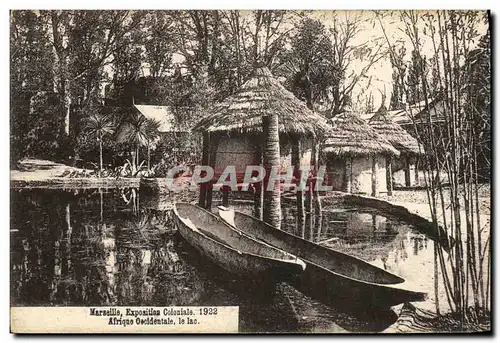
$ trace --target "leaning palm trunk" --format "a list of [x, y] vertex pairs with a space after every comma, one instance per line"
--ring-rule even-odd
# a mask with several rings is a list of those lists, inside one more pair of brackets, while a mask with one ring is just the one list
[[263, 217], [264, 221], [279, 229], [281, 222], [280, 184], [279, 180], [270, 180], [269, 176], [272, 168], [279, 168], [280, 164], [279, 130], [278, 123], [278, 117], [276, 113], [275, 115], [266, 116], [262, 118], [264, 141], [263, 162], [266, 173], [267, 182], [265, 183]]

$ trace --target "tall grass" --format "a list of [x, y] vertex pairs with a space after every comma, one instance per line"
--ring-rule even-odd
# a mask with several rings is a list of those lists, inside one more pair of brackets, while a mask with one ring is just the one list
[[[440, 275], [445, 289], [446, 299], [452, 314], [464, 330], [475, 327], [482, 319], [489, 318], [490, 306], [490, 229], [481, 217], [479, 200], [480, 182], [490, 176], [481, 175], [481, 161], [489, 161], [489, 127], [490, 123], [489, 96], [489, 64], [484, 71], [483, 80], [478, 80], [473, 65], [479, 60], [473, 56], [478, 53], [478, 27], [489, 24], [486, 13], [474, 11], [440, 11], [434, 12], [404, 11], [399, 13], [399, 18], [404, 26], [402, 30], [414, 53], [412, 72], [418, 86], [411, 89], [405, 74], [408, 64], [394, 54], [396, 44], [391, 39], [387, 28], [379, 21], [393, 56], [394, 66], [400, 73], [402, 85], [407, 99], [411, 97], [423, 100], [419, 106], [409, 106], [408, 112], [415, 135], [425, 148], [422, 166], [432, 220], [435, 226], [441, 225], [455, 243], [448, 252], [436, 241], [435, 267], [440, 269], [435, 271], [436, 312], [440, 314], [440, 304], [438, 300], [438, 276]], [[490, 54], [489, 43], [483, 44], [484, 54]], [[477, 92], [478, 84], [483, 84], [483, 92]], [[477, 106], [482, 100], [487, 106]], [[487, 157], [480, 160], [479, 155]], [[382, 14], [377, 12], [379, 19]]]

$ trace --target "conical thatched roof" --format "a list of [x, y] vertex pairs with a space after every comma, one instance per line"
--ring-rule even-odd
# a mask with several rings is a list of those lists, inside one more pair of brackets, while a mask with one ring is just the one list
[[279, 127], [280, 133], [291, 133], [316, 135], [328, 131], [328, 126], [325, 119], [312, 111], [301, 101], [283, 87], [267, 68], [261, 67], [255, 70], [252, 77], [241, 86], [238, 91], [213, 107], [210, 112], [211, 114], [197, 123], [193, 129], [197, 131], [224, 132], [232, 131], [241, 132], [257, 132], [262, 131], [262, 117], [271, 114], [277, 113], [279, 117]]
[[399, 155], [399, 151], [394, 148], [391, 143], [381, 136], [363, 120], [354, 113], [348, 110], [333, 117], [330, 122], [331, 127], [323, 144], [323, 153], [332, 154], [341, 156], [348, 155], [352, 156], [357, 155], [369, 155], [374, 154], [395, 155]]
[[382, 105], [376, 113], [372, 116], [368, 122], [371, 127], [375, 129], [377, 133], [387, 140], [397, 149], [402, 153], [411, 154], [423, 154], [424, 152], [423, 146], [419, 144], [419, 142], [404, 129], [399, 125], [395, 123], [388, 117], [385, 105]]

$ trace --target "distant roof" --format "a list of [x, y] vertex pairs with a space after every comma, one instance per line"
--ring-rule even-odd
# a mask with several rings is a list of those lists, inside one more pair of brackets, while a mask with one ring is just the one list
[[407, 131], [389, 117], [388, 112], [384, 105], [382, 105], [375, 115], [372, 116], [368, 122], [370, 126], [376, 130], [378, 134], [379, 134], [392, 144], [398, 151], [410, 154], [424, 154], [424, 147]]
[[352, 155], [368, 155], [375, 154], [394, 155], [398, 156], [400, 154], [389, 141], [380, 135], [362, 119], [356, 114], [350, 111], [337, 114], [330, 120], [331, 127], [323, 144], [323, 153], [330, 154], [341, 156]]
[[[404, 126], [415, 124], [427, 123], [427, 114], [430, 113], [434, 123], [446, 121], [445, 120], [444, 112], [445, 110], [441, 95], [437, 95], [434, 99], [423, 100], [417, 103], [408, 106], [404, 109], [390, 110], [385, 112], [385, 117], [397, 124]], [[376, 112], [363, 113], [359, 115], [363, 120], [368, 121], [374, 116], [375, 116], [378, 111]]]
[[134, 103], [134, 107], [143, 115], [147, 118], [153, 120], [160, 122], [159, 132], [184, 132], [189, 130], [179, 128], [181, 127], [178, 124], [175, 116], [168, 106], [144, 105], [135, 105]]

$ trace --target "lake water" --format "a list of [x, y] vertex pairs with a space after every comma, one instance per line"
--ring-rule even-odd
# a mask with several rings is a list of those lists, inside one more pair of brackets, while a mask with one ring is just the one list
[[[223, 305], [240, 306], [240, 331], [255, 332], [298, 331], [345, 331], [362, 332], [383, 330], [397, 319], [391, 310], [373, 314], [355, 313], [342, 309], [329, 307], [313, 300], [286, 284], [281, 284], [274, 290], [253, 289], [204, 259], [182, 239], [173, 226], [170, 211], [157, 209], [134, 189], [102, 189], [70, 190], [25, 189], [11, 191], [11, 228], [10, 232], [11, 280], [11, 306], [105, 306], [109, 305], [160, 306], [184, 306]], [[314, 225], [307, 225], [305, 230], [297, 232], [295, 206], [287, 205], [283, 210], [283, 229], [332, 248], [357, 256], [403, 277], [416, 288], [429, 293], [429, 300], [418, 305], [433, 309], [433, 243], [411, 226], [394, 218], [388, 218], [373, 210], [336, 205], [324, 208], [323, 217]], [[250, 213], [251, 205], [238, 205], [239, 209]], [[161, 199], [163, 205], [176, 199]]]

